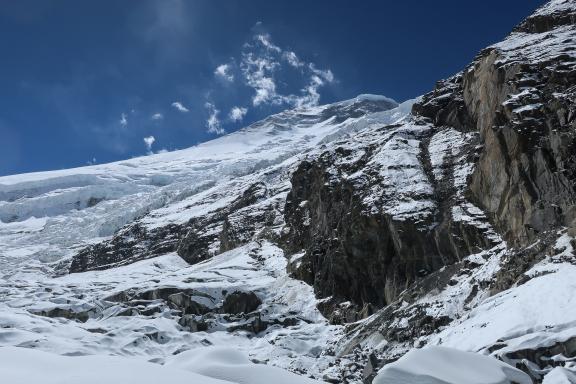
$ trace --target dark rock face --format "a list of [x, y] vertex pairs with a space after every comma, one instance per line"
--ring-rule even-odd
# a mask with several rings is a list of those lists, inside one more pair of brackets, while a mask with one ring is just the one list
[[[331, 299], [322, 303], [323, 312], [335, 322], [355, 320], [372, 312], [367, 303], [378, 309], [394, 301], [403, 290], [428, 273], [461, 260], [466, 255], [488, 248], [495, 243], [492, 235], [481, 229], [487, 221], [512, 245], [525, 246], [559, 228], [575, 226], [576, 215], [576, 59], [569, 53], [576, 49], [575, 15], [574, 9], [550, 11], [545, 7], [517, 27], [508, 41], [484, 50], [466, 70], [446, 80], [438, 82], [436, 88], [413, 107], [413, 121], [399, 127], [389, 126], [362, 133], [371, 136], [369, 141], [361, 135], [300, 164], [292, 176], [292, 188], [286, 201], [285, 220], [289, 230], [284, 240], [285, 248], [293, 254], [303, 251], [290, 266], [293, 275], [313, 285], [319, 297]], [[408, 199], [417, 202], [430, 201], [432, 208], [427, 212], [399, 217], [385, 208], [393, 198], [377, 192], [379, 188], [394, 193], [394, 188], [387, 183], [387, 172], [378, 172], [373, 163], [381, 148], [391, 151], [404, 144], [398, 141], [392, 147], [388, 144], [395, 140], [417, 141], [417, 158], [406, 164], [378, 164], [392, 174], [396, 168], [409, 178], [413, 168], [423, 170], [426, 180], [419, 180], [430, 187], [428, 192], [416, 189]], [[451, 157], [444, 156], [440, 175], [437, 170], [437, 136], [452, 129], [468, 139]], [[493, 290], [506, 289], [538, 260], [537, 252], [526, 252], [534, 256], [521, 258], [526, 261], [502, 270]], [[475, 205], [488, 215], [472, 224], [456, 220], [456, 211], [464, 207], [474, 209]], [[464, 182], [457, 180], [466, 161], [471, 165], [472, 172], [464, 177]], [[368, 194], [383, 209], [367, 209], [366, 201]], [[408, 125], [422, 127], [408, 133]], [[344, 310], [339, 303], [351, 301]]]
[[[192, 220], [189, 224], [189, 229], [179, 245], [177, 252], [183, 259], [192, 264], [205, 259], [210, 255], [210, 245], [222, 238], [220, 249], [223, 251], [234, 248], [234, 246], [243, 244], [240, 239], [236, 239], [230, 233], [228, 218], [229, 215], [249, 206], [266, 197], [266, 186], [263, 184], [256, 184], [251, 186], [229, 206], [218, 210], [212, 214]], [[246, 230], [245, 236], [249, 236], [250, 231]]]
[[434, 90], [424, 96], [421, 102], [414, 104], [412, 111], [414, 115], [425, 117], [431, 120], [432, 123], [437, 126], [450, 126], [462, 131], [475, 131], [475, 125], [473, 120], [469, 113], [465, 104], [462, 89], [462, 83], [463, 79], [462, 74], [458, 74], [448, 79], [438, 81]]
[[57, 307], [47, 310], [32, 312], [36, 315], [53, 318], [64, 318], [78, 321], [83, 323], [87, 321], [92, 316], [96, 313], [93, 310], [77, 311], [67, 308], [61, 308]]
[[[565, 340], [559, 341], [550, 345], [535, 349], [524, 349], [504, 354], [501, 358], [510, 364], [516, 366], [529, 373], [535, 381], [540, 382], [543, 378], [543, 372], [552, 368], [559, 366], [564, 366], [564, 360], [573, 360], [576, 356], [576, 337], [570, 337]], [[506, 346], [504, 342], [500, 347], [503, 348]], [[532, 364], [536, 364], [535, 368]]]
[[[474, 261], [453, 257], [442, 260], [447, 265], [422, 278], [415, 277], [407, 289], [366, 321], [349, 326], [347, 339], [339, 345], [341, 354], [351, 354], [363, 349], [361, 344], [372, 338], [387, 340], [387, 344], [379, 352], [377, 361], [360, 360], [369, 372], [399, 357], [409, 349], [426, 344], [426, 338], [452, 325], [456, 327], [462, 317], [478, 304], [478, 299], [521, 286], [549, 272], [525, 273], [545, 258], [554, 263], [575, 263], [572, 256], [558, 256], [557, 241], [560, 233], [574, 234], [576, 221], [576, 56], [576, 6], [574, 1], [557, 1], [548, 3], [519, 25], [508, 39], [481, 52], [471, 65], [462, 72], [446, 80], [438, 82], [435, 90], [424, 96], [413, 108], [414, 121], [432, 125], [436, 131], [453, 129], [463, 134], [478, 135], [474, 147], [467, 148], [472, 166], [462, 193], [463, 198], [486, 213], [486, 217], [511, 248], [496, 248], [476, 255]], [[541, 382], [545, 373], [555, 366], [568, 366], [575, 356], [573, 335], [562, 334], [567, 325], [558, 325], [556, 330], [551, 325], [546, 331], [547, 335], [556, 335], [543, 342], [519, 346], [505, 338], [485, 347], [487, 352], [529, 373], [535, 382]], [[324, 286], [332, 281], [328, 274], [318, 275], [313, 259], [308, 258], [307, 248], [321, 232], [316, 226], [305, 239], [302, 248], [306, 249], [299, 266], [308, 270], [302, 277], [314, 282], [320, 275]], [[459, 309], [451, 313], [446, 308], [456, 304], [445, 292], [452, 292], [457, 289], [460, 296]], [[318, 174], [329, 174], [322, 182], [324, 191], [328, 191], [334, 172], [325, 166]], [[490, 264], [489, 255], [498, 254], [498, 268], [493, 273], [485, 274]], [[463, 235], [452, 230], [443, 232], [446, 238], [457, 239]], [[326, 207], [332, 196], [328, 192], [317, 197]], [[363, 263], [364, 259], [349, 260], [348, 270], [354, 271], [354, 260]], [[354, 205], [349, 203], [341, 219], [348, 215]], [[290, 222], [298, 228], [297, 221], [304, 221], [305, 215]], [[538, 332], [526, 328], [526, 336], [533, 333], [536, 340]], [[438, 196], [442, 195], [437, 183], [432, 183]], [[396, 251], [392, 257], [403, 258], [404, 254]], [[422, 140], [424, 147], [433, 148], [426, 140]], [[368, 264], [365, 270], [371, 270], [375, 266]], [[435, 312], [434, 305], [443, 309]], [[417, 248], [420, 244], [409, 243]]]
[[[304, 249], [304, 254], [290, 267], [293, 275], [313, 285], [318, 297], [332, 297], [320, 305], [322, 312], [334, 322], [350, 322], [366, 316], [395, 300], [399, 294], [418, 279], [469, 254], [491, 246], [494, 242], [486, 230], [462, 221], [456, 221], [452, 216], [453, 209], [463, 202], [454, 180], [454, 173], [457, 168], [474, 157], [475, 140], [473, 136], [457, 150], [459, 156], [444, 156], [443, 164], [430, 164], [430, 148], [433, 137], [442, 132], [424, 123], [414, 122], [416, 129], [409, 130], [404, 126], [390, 126], [367, 132], [350, 142], [344, 141], [333, 151], [328, 151], [309, 161], [303, 161], [292, 175], [292, 188], [287, 198], [285, 209], [285, 220], [289, 229], [284, 239], [286, 249], [293, 254]], [[375, 161], [383, 151], [392, 150], [411, 142], [414, 157], [405, 164], [400, 163], [380, 164]], [[388, 186], [396, 181], [389, 176], [410, 177], [415, 171], [419, 173], [414, 182], [406, 183], [405, 190], [390, 191]], [[357, 147], [352, 147], [364, 139], [368, 142]], [[363, 156], [355, 156], [356, 151], [363, 151]], [[344, 309], [340, 302], [349, 302]], [[354, 179], [349, 175], [361, 175]]]
[[[188, 224], [187, 232], [178, 245], [177, 252], [188, 263], [193, 264], [206, 259], [217, 253], [228, 251], [249, 242], [256, 233], [267, 226], [272, 226], [278, 214], [278, 203], [273, 201], [265, 202], [271, 196], [265, 183], [257, 183], [250, 186], [236, 199], [229, 205], [210, 214], [191, 220]], [[212, 249], [215, 244], [219, 244], [216, 250]]]
[[515, 32], [540, 33], [550, 31], [554, 28], [576, 24], [576, 13], [571, 5], [570, 0], [565, 0], [563, 5], [550, 3], [546, 4], [529, 17], [519, 24], [514, 30]]
[[[103, 303], [119, 305], [122, 307], [115, 312], [115, 316], [152, 316], [167, 311], [178, 319], [178, 324], [185, 330], [191, 332], [209, 332], [225, 330], [229, 332], [245, 332], [257, 334], [266, 330], [272, 326], [289, 327], [303, 322], [300, 318], [268, 313], [260, 308], [262, 301], [254, 292], [237, 290], [230, 293], [223, 291], [221, 296], [214, 296], [198, 290], [173, 287], [158, 287], [152, 289], [140, 291], [134, 290], [123, 291], [104, 299]], [[77, 313], [57, 308], [49, 312], [37, 313], [40, 315], [54, 317], [64, 317], [78, 320], [84, 322], [89, 318], [88, 312], [81, 312]]]
[[262, 303], [262, 302], [255, 293], [251, 292], [236, 291], [226, 296], [221, 309], [225, 313], [234, 314], [249, 313], [255, 311]]
[[69, 269], [69, 273], [73, 273], [93, 270], [106, 269], [132, 263], [136, 261], [147, 259], [171, 252], [175, 251], [185, 230], [183, 226], [173, 224], [157, 228], [153, 230], [148, 230], [137, 222], [126, 226], [121, 230], [109, 241], [89, 246], [82, 250], [73, 258]]
[[[576, 72], [571, 64], [557, 57], [543, 63], [533, 64], [516, 64], [509, 67], [502, 67], [497, 64], [498, 53], [494, 51], [485, 54], [468, 73], [464, 85], [465, 95], [485, 145], [472, 179], [470, 190], [472, 197], [493, 217], [493, 221], [507, 239], [516, 244], [525, 245], [534, 240], [538, 234], [564, 225], [571, 226], [575, 216], [574, 202], [576, 197], [574, 186], [576, 175], [574, 101], [575, 92], [569, 89], [576, 81]], [[494, 105], [488, 107], [482, 99], [493, 99]], [[525, 84], [526, 77], [531, 79], [530, 85]]]
[[[574, 132], [575, 122], [575, 102], [576, 64], [573, 57], [564, 53], [574, 49], [572, 39], [574, 34], [568, 26], [574, 23], [574, 12], [536, 13], [516, 28], [517, 39], [529, 40], [526, 46], [510, 46], [504, 43], [487, 49], [461, 74], [438, 84], [437, 89], [426, 95], [420, 104], [415, 105], [413, 112], [429, 119], [436, 125], [448, 125], [460, 130], [479, 132], [483, 147], [470, 182], [469, 197], [485, 211], [504, 238], [515, 245], [527, 245], [543, 232], [562, 226], [572, 226], [575, 216], [576, 144]], [[562, 42], [562, 51], [555, 46], [554, 38]], [[529, 51], [521, 56], [514, 51], [522, 49]], [[558, 27], [563, 27], [549, 34], [544, 33]]]

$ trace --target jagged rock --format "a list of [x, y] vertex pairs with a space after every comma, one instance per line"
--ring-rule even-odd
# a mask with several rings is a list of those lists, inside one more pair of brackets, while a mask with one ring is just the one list
[[[283, 240], [287, 251], [292, 253], [304, 251], [290, 267], [295, 277], [301, 278], [313, 285], [319, 297], [332, 297], [331, 304], [321, 306], [325, 315], [337, 322], [345, 318], [354, 321], [373, 312], [370, 307], [380, 308], [394, 301], [398, 295], [418, 279], [469, 254], [493, 246], [497, 236], [486, 229], [489, 225], [475, 225], [456, 218], [453, 213], [455, 209], [468, 209], [459, 186], [455, 178], [461, 167], [474, 158], [474, 152], [465, 152], [476, 144], [473, 135], [446, 154], [438, 154], [444, 147], [436, 144], [437, 137], [445, 132], [417, 122], [413, 124], [389, 126], [367, 131], [351, 140], [339, 142], [335, 150], [322, 153], [312, 160], [302, 162], [291, 177], [292, 188], [286, 200], [285, 220], [289, 229]], [[333, 316], [334, 303], [351, 301], [358, 310], [355, 314]], [[410, 153], [400, 163], [394, 157], [394, 151]]]
[[[253, 210], [244, 210], [244, 208], [254, 205], [268, 196], [268, 192], [265, 183], [257, 183], [250, 186], [229, 205], [203, 217], [191, 220], [188, 224], [189, 229], [178, 245], [177, 252], [184, 260], [191, 264], [204, 260], [216, 253], [228, 250], [246, 243], [252, 238], [258, 227], [265, 226], [262, 218], [254, 214]], [[242, 231], [235, 231], [233, 223], [239, 220], [244, 226]], [[217, 250], [212, 250], [215, 244], [218, 244]]]
[[207, 331], [210, 325], [208, 321], [204, 320], [204, 317], [200, 316], [192, 315], [187, 314], [182, 316], [178, 322], [178, 324], [185, 328], [190, 332], [198, 332]]
[[565, 365], [567, 361], [571, 361], [576, 360], [576, 335], [563, 341], [533, 349], [522, 349], [506, 353], [502, 359], [512, 364], [529, 373], [534, 380], [541, 381], [543, 378], [543, 373], [552, 368]]
[[111, 240], [86, 247], [73, 257], [69, 269], [69, 273], [74, 273], [92, 270], [100, 270], [115, 267], [158, 256], [170, 252], [174, 252], [185, 230], [182, 226], [173, 224], [149, 230], [138, 223], [128, 225], [116, 234]]
[[184, 293], [180, 292], [168, 296], [167, 301], [174, 306], [180, 310], [186, 315], [202, 315], [207, 313], [211, 311], [211, 309], [204, 305], [193, 300], [190, 296]]
[[222, 305], [221, 310], [222, 313], [233, 314], [249, 313], [255, 311], [262, 303], [262, 302], [255, 293], [251, 292], [236, 291], [226, 296]]
[[[450, 79], [438, 84], [436, 90], [424, 96], [422, 101], [414, 106], [413, 112], [428, 119], [438, 126], [449, 125], [463, 132], [476, 131], [480, 134], [482, 149], [470, 181], [470, 187], [467, 193], [471, 200], [488, 213], [493, 223], [509, 242], [518, 245], [527, 245], [541, 233], [563, 226], [572, 226], [575, 218], [576, 142], [574, 131], [576, 127], [575, 110], [576, 92], [573, 85], [576, 81], [576, 61], [572, 55], [566, 53], [574, 49], [572, 28], [564, 29], [574, 22], [574, 10], [569, 8], [564, 12], [547, 13], [544, 7], [517, 27], [514, 34], [506, 41], [484, 50], [466, 70]], [[562, 40], [565, 49], [558, 51], [554, 39]], [[521, 55], [515, 53], [524, 50]]]
[[84, 323], [94, 314], [94, 310], [78, 311], [68, 308], [63, 308], [57, 307], [47, 310], [31, 311], [36, 315], [54, 318], [62, 318], [74, 320]]

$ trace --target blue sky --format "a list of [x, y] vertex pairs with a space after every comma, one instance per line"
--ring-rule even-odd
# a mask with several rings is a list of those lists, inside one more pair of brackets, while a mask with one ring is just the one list
[[332, 0], [123, 0], [19, 0], [0, 3], [0, 175], [71, 167], [113, 161], [165, 150], [181, 149], [235, 130], [275, 112], [299, 105], [310, 105], [350, 98], [361, 93], [383, 94], [400, 101], [417, 96], [431, 89], [436, 80], [449, 76], [467, 64], [480, 49], [503, 38], [514, 26], [544, 1], [530, 0], [466, 2], [453, 0], [434, 1]]

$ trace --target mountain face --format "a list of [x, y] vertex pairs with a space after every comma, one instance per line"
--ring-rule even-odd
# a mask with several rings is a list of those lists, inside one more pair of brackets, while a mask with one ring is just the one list
[[[189, 353], [225, 346], [246, 352], [253, 362], [279, 367], [313, 379], [337, 383], [374, 383], [413, 382], [420, 375], [437, 378], [429, 383], [463, 383], [458, 374], [434, 376], [435, 365], [425, 364], [441, 356], [496, 372], [477, 382], [576, 383], [576, 257], [574, 253], [576, 226], [576, 1], [552, 0], [518, 25], [504, 41], [484, 49], [463, 71], [437, 83], [435, 90], [417, 99], [400, 104], [381, 96], [366, 95], [330, 105], [282, 112], [232, 134], [186, 150], [90, 167], [0, 178], [0, 345], [33, 348], [62, 355], [107, 355], [130, 356], [169, 366]], [[294, 375], [287, 383], [305, 379]]]

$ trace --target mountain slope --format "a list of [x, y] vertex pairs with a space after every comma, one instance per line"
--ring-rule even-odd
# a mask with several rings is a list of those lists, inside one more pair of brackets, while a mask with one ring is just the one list
[[362, 95], [354, 99], [321, 107], [283, 112], [235, 133], [190, 149], [103, 165], [67, 170], [0, 178], [1, 213], [0, 236], [0, 260], [2, 264], [1, 324], [2, 344], [34, 348], [66, 355], [109, 354], [135, 356], [161, 363], [185, 350], [208, 346], [232, 346], [249, 354], [252, 359], [316, 376], [328, 366], [330, 359], [317, 361], [328, 341], [337, 337], [341, 329], [328, 324], [315, 307], [316, 300], [311, 289], [304, 284], [287, 276], [284, 252], [271, 242], [281, 236], [283, 204], [290, 187], [289, 171], [306, 154], [339, 138], [374, 125], [379, 126], [402, 119], [408, 113], [413, 101], [400, 105], [385, 97]]

